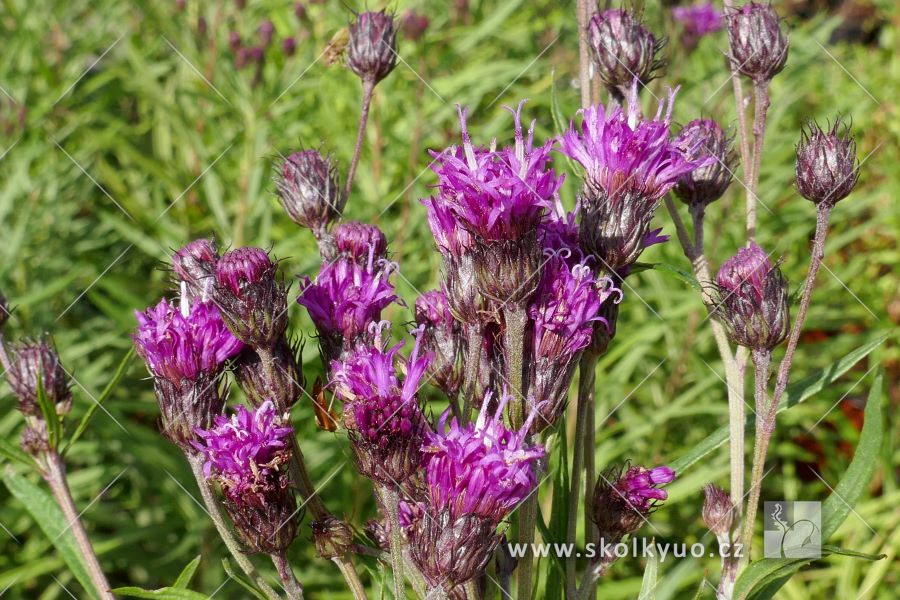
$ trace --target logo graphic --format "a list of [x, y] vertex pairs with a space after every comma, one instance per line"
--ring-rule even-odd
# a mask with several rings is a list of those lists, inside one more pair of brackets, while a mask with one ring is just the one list
[[764, 557], [769, 558], [821, 558], [821, 503], [805, 501], [775, 501], [764, 503]]

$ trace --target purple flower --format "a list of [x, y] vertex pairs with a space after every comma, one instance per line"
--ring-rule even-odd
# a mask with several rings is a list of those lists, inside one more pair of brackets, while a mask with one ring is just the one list
[[271, 260], [264, 249], [253, 247], [243, 247], [229, 251], [222, 257], [217, 265], [216, 272], [217, 283], [226, 286], [234, 295], [240, 295], [247, 286], [255, 284], [267, 278], [274, 276], [276, 266]]
[[471, 234], [463, 228], [450, 206], [438, 198], [426, 198], [421, 201], [426, 206], [428, 222], [438, 249], [445, 257], [458, 258], [465, 254], [474, 247], [475, 241]]
[[533, 139], [533, 123], [526, 138], [523, 133], [520, 115], [524, 100], [513, 113], [515, 125], [515, 146], [496, 150], [473, 146], [466, 125], [466, 109], [460, 108], [459, 112], [463, 143], [462, 147], [452, 147], [437, 155], [433, 168], [439, 179], [438, 188], [440, 193], [436, 201], [446, 205], [459, 224], [475, 236], [487, 242], [521, 239], [527, 233], [534, 230], [560, 186], [563, 178], [547, 167], [550, 161], [550, 150], [555, 142], [551, 140], [535, 149]]
[[613, 486], [615, 490], [621, 494], [622, 498], [635, 509], [645, 514], [650, 511], [657, 502], [666, 500], [668, 496], [667, 492], [658, 487], [675, 481], [675, 471], [666, 466], [655, 467], [650, 469], [638, 466], [628, 469]]
[[710, 33], [721, 30], [724, 24], [724, 18], [722, 13], [718, 11], [712, 3], [707, 3], [690, 6], [677, 6], [672, 8], [672, 17], [683, 25], [682, 43], [689, 48], [693, 48], [701, 37]]
[[612, 468], [598, 478], [593, 494], [593, 519], [598, 528], [602, 542], [614, 544], [620, 541], [625, 535], [633, 533], [642, 526], [648, 516], [659, 503], [667, 499], [667, 492], [659, 488], [675, 480], [675, 471], [665, 465], [649, 469], [639, 466], [625, 469]]
[[576, 220], [580, 209], [580, 205], [576, 205], [575, 211], [567, 212], [557, 197], [552, 207], [538, 226], [538, 239], [545, 253], [549, 251], [560, 256], [573, 265], [583, 261], [584, 257], [579, 241], [579, 228]]
[[561, 139], [561, 152], [580, 163], [585, 170], [581, 239], [583, 248], [601, 259], [608, 270], [616, 272], [632, 264], [640, 255], [649, 224], [661, 198], [675, 185], [679, 178], [697, 168], [711, 163], [713, 159], [708, 157], [693, 161], [687, 160], [682, 151], [670, 138], [670, 120], [676, 91], [669, 90], [668, 101], [661, 101], [655, 118], [651, 120], [640, 119], [639, 106], [633, 104], [625, 111], [618, 107], [611, 109], [598, 105], [580, 111], [583, 117], [580, 128], [573, 123]]
[[346, 258], [339, 258], [333, 262], [323, 265], [314, 283], [304, 276], [297, 302], [306, 308], [321, 338], [320, 342], [327, 357], [333, 359], [338, 357], [342, 350], [347, 350], [359, 344], [372, 343], [370, 326], [381, 321], [381, 311], [392, 303], [400, 301], [388, 279], [389, 268], [376, 269], [372, 260], [364, 265]]
[[249, 345], [270, 348], [282, 337], [287, 326], [286, 288], [276, 280], [277, 265], [262, 248], [243, 247], [226, 252], [219, 260], [216, 266], [216, 285], [214, 289], [214, 299], [227, 326], [238, 339]]
[[345, 403], [345, 418], [359, 469], [362, 474], [385, 485], [393, 487], [406, 480], [418, 469], [420, 461], [419, 449], [427, 429], [427, 424], [417, 401], [417, 393], [430, 360], [430, 356], [420, 356], [420, 345], [418, 337], [412, 355], [402, 363], [401, 369], [405, 372], [405, 378], [400, 382], [395, 366], [402, 343], [396, 345], [386, 352], [376, 347], [362, 347], [352, 351], [345, 360], [332, 362], [335, 393]]
[[154, 307], [150, 307], [145, 312], [135, 311], [138, 326], [133, 336], [137, 352], [143, 358], [154, 377], [164, 379], [178, 387], [195, 380], [202, 374], [215, 375], [220, 371], [224, 362], [235, 355], [243, 348], [243, 344], [232, 335], [225, 325], [216, 306], [210, 303], [198, 302], [188, 307], [185, 301], [180, 311], [164, 299]]
[[767, 255], [757, 244], [751, 242], [723, 264], [715, 278], [719, 289], [719, 302], [715, 312], [725, 323], [735, 343], [757, 350], [770, 350], [783, 341], [787, 335], [790, 321], [787, 284], [778, 267], [772, 264]]
[[436, 432], [428, 435], [422, 450], [425, 456], [425, 473], [429, 509], [439, 513], [446, 511], [453, 520], [467, 515], [481, 517], [497, 525], [537, 487], [538, 481], [537, 465], [545, 453], [543, 446], [530, 444], [527, 440], [530, 427], [535, 415], [531, 414], [523, 427], [517, 431], [508, 430], [502, 420], [503, 409], [510, 399], [508, 395], [502, 397], [493, 415], [488, 414], [489, 392], [475, 423], [462, 425], [454, 418], [447, 427], [448, 412], [442, 415]]
[[384, 258], [387, 250], [387, 240], [383, 232], [377, 226], [351, 221], [337, 225], [332, 232], [338, 252], [357, 260], [364, 264], [371, 259], [378, 260]]

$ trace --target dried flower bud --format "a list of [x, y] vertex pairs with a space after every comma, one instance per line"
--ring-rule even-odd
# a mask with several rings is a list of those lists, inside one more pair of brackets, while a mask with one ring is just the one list
[[640, 21], [631, 11], [617, 9], [608, 9], [595, 14], [590, 21], [587, 32], [590, 50], [600, 79], [606, 86], [613, 88], [629, 88], [636, 77], [643, 84], [648, 83], [663, 63], [657, 56], [663, 44]]
[[280, 166], [276, 184], [282, 205], [290, 218], [299, 225], [310, 229], [318, 236], [326, 230], [329, 224], [339, 217], [344, 207], [346, 199], [339, 184], [337, 169], [329, 157], [323, 156], [318, 150], [302, 150], [290, 154]]
[[430, 291], [424, 293], [415, 300], [415, 315], [416, 323], [423, 328], [423, 343], [425, 350], [434, 356], [425, 375], [450, 397], [456, 397], [462, 383], [462, 359], [465, 346], [460, 323], [453, 318], [446, 295], [439, 291]]
[[754, 243], [750, 244], [724, 263], [720, 269], [716, 279], [720, 297], [716, 312], [725, 323], [734, 342], [755, 350], [771, 350], [786, 338], [789, 326], [788, 286], [778, 267], [772, 264], [764, 251]]
[[250, 346], [272, 348], [284, 333], [287, 325], [286, 288], [276, 280], [277, 264], [272, 261], [265, 250], [252, 247], [243, 247], [226, 252], [217, 264], [214, 299], [222, 314], [222, 318], [235, 337]]
[[759, 83], [768, 82], [784, 68], [788, 57], [789, 41], [782, 28], [780, 19], [774, 8], [769, 4], [750, 2], [728, 13], [727, 24], [730, 49], [730, 58], [734, 67], [740, 72]]
[[675, 480], [675, 473], [671, 468], [664, 466], [648, 469], [638, 466], [625, 469], [612, 468], [598, 478], [593, 495], [593, 521], [597, 525], [602, 542], [613, 544], [618, 542], [626, 535], [637, 531], [657, 505], [668, 498], [667, 492], [658, 488]]
[[713, 484], [709, 484], [704, 487], [705, 500], [702, 509], [702, 515], [704, 522], [710, 530], [719, 538], [728, 537], [733, 521], [733, 506], [730, 498], [727, 492]]
[[737, 162], [737, 155], [732, 146], [732, 141], [717, 122], [710, 120], [696, 119], [687, 124], [675, 139], [675, 143], [687, 159], [693, 161], [711, 157], [714, 161], [699, 167], [681, 176], [674, 188], [676, 195], [688, 205], [700, 210], [722, 197], [731, 182]]
[[329, 515], [322, 519], [314, 521], [311, 525], [313, 540], [319, 556], [323, 558], [330, 559], [346, 555], [350, 550], [353, 543], [353, 534], [348, 525], [335, 517]]
[[190, 300], [198, 299], [204, 302], [210, 298], [215, 282], [215, 270], [219, 257], [214, 240], [201, 238], [192, 241], [172, 254], [172, 268], [179, 281], [185, 282]]
[[30, 416], [42, 416], [38, 401], [39, 387], [47, 399], [56, 406], [58, 415], [67, 414], [71, 406], [71, 395], [66, 373], [53, 346], [47, 340], [13, 345], [11, 349], [10, 364], [6, 365], [8, 381], [19, 402], [18, 408], [24, 414]]
[[534, 292], [540, 280], [541, 264], [541, 249], [536, 239], [536, 231], [532, 231], [519, 240], [507, 240], [483, 243], [479, 241], [473, 254], [476, 278], [478, 289], [485, 297], [500, 303], [525, 304]]
[[394, 68], [396, 61], [396, 26], [393, 15], [382, 10], [378, 12], [367, 11], [359, 14], [356, 20], [349, 26], [349, 39], [347, 49], [347, 64], [352, 71], [362, 79], [374, 85], [386, 77]]
[[833, 205], [849, 195], [857, 183], [859, 171], [855, 140], [850, 136], [848, 127], [844, 127], [839, 117], [828, 131], [819, 128], [814, 122], [809, 122], [797, 147], [796, 174], [798, 190], [803, 197], [817, 204]]

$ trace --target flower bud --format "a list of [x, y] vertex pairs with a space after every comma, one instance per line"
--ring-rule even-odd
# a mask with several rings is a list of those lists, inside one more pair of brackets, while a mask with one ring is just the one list
[[286, 37], [282, 42], [282, 51], [285, 56], [289, 57], [294, 55], [296, 51], [296, 42], [295, 38], [291, 37]]
[[658, 488], [675, 480], [675, 473], [671, 468], [664, 466], [648, 469], [637, 465], [626, 469], [612, 468], [598, 478], [593, 495], [593, 521], [597, 526], [603, 543], [616, 544], [626, 535], [638, 530], [659, 502], [666, 500], [668, 496], [667, 492]]
[[298, 225], [311, 229], [317, 236], [326, 230], [329, 224], [341, 215], [346, 200], [339, 184], [337, 169], [329, 158], [324, 156], [318, 150], [302, 150], [290, 154], [280, 166], [278, 175], [275, 180], [281, 202], [288, 216]]
[[663, 44], [646, 28], [634, 14], [627, 10], [609, 9], [600, 12], [592, 17], [587, 32], [590, 51], [600, 79], [606, 86], [613, 88], [628, 88], [636, 77], [644, 85], [654, 77], [654, 72], [664, 64], [656, 57]]
[[66, 373], [60, 362], [58, 354], [49, 342], [45, 341], [16, 344], [11, 351], [11, 361], [8, 367], [7, 376], [10, 386], [18, 399], [20, 412], [29, 416], [43, 416], [38, 401], [39, 388], [48, 401], [54, 405], [58, 414], [67, 414], [71, 406], [71, 394]]
[[20, 445], [23, 451], [29, 455], [36, 458], [44, 454], [50, 450], [50, 446], [48, 434], [47, 425], [44, 421], [35, 421], [26, 425], [22, 432], [20, 440]]
[[772, 264], [764, 251], [754, 241], [724, 263], [720, 269], [716, 279], [720, 297], [716, 312], [725, 323], [734, 342], [754, 350], [770, 350], [783, 341], [788, 334], [789, 326], [788, 286], [778, 267]]
[[427, 16], [412, 10], [408, 10], [403, 15], [401, 19], [402, 23], [402, 28], [406, 37], [414, 42], [421, 39], [428, 27], [430, 22]]
[[387, 240], [384, 234], [378, 227], [363, 223], [350, 221], [339, 224], [335, 227], [332, 233], [338, 253], [356, 260], [362, 264], [366, 264], [370, 257], [376, 261], [385, 258], [387, 249]]
[[688, 160], [695, 161], [710, 157], [715, 160], [682, 175], [674, 187], [675, 194], [690, 207], [700, 210], [722, 197], [731, 182], [738, 159], [732, 145], [732, 141], [717, 122], [710, 120], [696, 119], [687, 124], [675, 139], [675, 143]]
[[713, 484], [709, 484], [704, 487], [705, 500], [702, 509], [702, 517], [704, 522], [717, 538], [727, 538], [729, 534], [733, 521], [733, 508], [731, 500], [727, 492]]
[[730, 57], [733, 67], [758, 83], [768, 82], [783, 69], [787, 60], [789, 48], [789, 39], [782, 30], [780, 18], [773, 7], [769, 4], [750, 2], [732, 11], [727, 16], [727, 23], [730, 48]]
[[396, 58], [396, 26], [393, 15], [382, 10], [378, 12], [367, 11], [359, 14], [356, 20], [349, 27], [349, 37], [347, 49], [347, 63], [350, 69], [363, 80], [373, 85], [385, 78], [395, 68]]
[[172, 257], [172, 268], [179, 281], [185, 282], [189, 293], [189, 299], [199, 299], [204, 302], [211, 297], [212, 289], [215, 283], [215, 269], [219, 257], [214, 240], [201, 238], [194, 240], [175, 252]]
[[528, 232], [523, 239], [478, 242], [473, 254], [476, 279], [479, 291], [487, 298], [503, 304], [508, 302], [512, 305], [527, 303], [540, 281], [541, 262], [541, 249], [536, 240], [536, 231]]
[[348, 525], [335, 517], [329, 515], [322, 519], [314, 521], [311, 525], [313, 540], [319, 556], [323, 558], [330, 559], [346, 555], [350, 550], [353, 543], [353, 534]]
[[446, 295], [439, 291], [430, 291], [424, 293], [415, 300], [415, 318], [418, 325], [423, 327], [423, 344], [426, 351], [434, 357], [428, 368], [426, 374], [433, 383], [451, 397], [456, 397], [462, 383], [462, 360], [464, 349], [464, 343], [460, 323], [453, 318]]
[[269, 20], [265, 20], [259, 27], [259, 33], [261, 45], [264, 47], [268, 47], [271, 43], [275, 28], [273, 23]]
[[287, 325], [286, 288], [276, 280], [277, 264], [271, 261], [266, 251], [252, 247], [242, 247], [225, 253], [217, 264], [214, 297], [226, 325], [236, 338], [248, 345], [272, 348], [282, 335]]
[[822, 130], [814, 122], [809, 122], [797, 147], [796, 171], [797, 189], [803, 197], [817, 204], [833, 205], [850, 194], [857, 183], [859, 171], [855, 141], [838, 117], [830, 130]]

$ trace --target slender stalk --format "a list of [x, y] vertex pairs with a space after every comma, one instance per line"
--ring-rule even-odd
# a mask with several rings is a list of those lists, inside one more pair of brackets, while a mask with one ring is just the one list
[[742, 549], [743, 553], [740, 564], [744, 565], [748, 563], [750, 558], [755, 515], [759, 501], [766, 457], [770, 440], [775, 427], [775, 418], [777, 410], [773, 410], [768, 399], [767, 386], [769, 368], [771, 361], [771, 350], [759, 351], [753, 350], [752, 357], [755, 368], [755, 378], [756, 436], [750, 483], [749, 497], [747, 505], [746, 516], [743, 522], [739, 540], [743, 545]]
[[[586, 356], [582, 356], [579, 366], [580, 375], [576, 404], [576, 427], [573, 448], [573, 452], [567, 520], [566, 542], [572, 546], [576, 544], [579, 501], [581, 492], [581, 473], [583, 466], [583, 457], [586, 450], [584, 443], [588, 398], [592, 393], [595, 377], [595, 369], [593, 364], [587, 365]], [[576, 590], [576, 561], [570, 557], [566, 562], [566, 598], [574, 598]]]
[[584, 404], [585, 412], [584, 419], [583, 459], [585, 472], [583, 514], [585, 544], [597, 542], [597, 532], [593, 520], [593, 489], [596, 482], [595, 467], [596, 423], [594, 385], [598, 355], [587, 354], [582, 357], [583, 363], [583, 376], [587, 379], [584, 383], [586, 396]]
[[244, 554], [229, 528], [222, 513], [219, 504], [205, 478], [203, 472], [203, 458], [198, 455], [187, 455], [187, 459], [199, 487], [204, 504], [208, 513], [225, 545], [239, 566], [244, 572], [270, 600], [281, 600], [279, 594], [264, 580], [248, 557]]
[[428, 590], [427, 594], [425, 596], [425, 600], [448, 600], [449, 596], [446, 590], [442, 586], [438, 586]]
[[754, 122], [753, 126], [754, 144], [752, 159], [751, 172], [748, 183], [747, 228], [747, 236], [751, 241], [755, 237], [757, 214], [757, 197], [758, 187], [766, 127], [766, 119], [770, 101], [768, 93], [768, 82], [754, 82]]
[[579, 31], [579, 66], [580, 82], [581, 102], [583, 109], [592, 105], [590, 75], [591, 61], [589, 52], [588, 31], [588, 27], [592, 9], [592, 2], [589, 0], [578, 0], [576, 9], [577, 11], [577, 20]]
[[510, 414], [510, 423], [515, 430], [521, 428], [525, 421], [526, 415], [525, 399], [523, 385], [523, 370], [524, 336], [527, 323], [527, 315], [523, 306], [509, 302], [504, 309], [504, 318], [506, 326], [505, 337], [507, 380], [512, 398]]
[[288, 561], [284, 552], [277, 554], [272, 554], [271, 557], [281, 580], [285, 591], [290, 600], [303, 600], [304, 596], [303, 587], [297, 579]]
[[616, 558], [603, 556], [599, 560], [599, 562], [591, 565], [584, 575], [581, 585], [574, 596], [574, 600], [587, 600], [593, 597], [595, 588], [600, 578], [604, 576]]
[[354, 600], [367, 600], [367, 595], [365, 590], [351, 561], [346, 556], [338, 556], [331, 559], [338, 567], [352, 593]]
[[46, 461], [46, 469], [43, 475], [64, 515], [67, 527], [72, 533], [79, 551], [83, 558], [91, 580], [100, 598], [104, 600], [114, 600], [114, 596], [110, 591], [110, 586], [103, 571], [86, 531], [79, 517], [79, 513], [70, 492], [66, 477], [64, 461], [54, 449], [44, 454]]
[[476, 579], [472, 579], [464, 585], [464, 589], [466, 596], [466, 600], [481, 600], [481, 593], [479, 589], [478, 583]]
[[472, 411], [475, 404], [475, 394], [479, 376], [482, 348], [482, 326], [478, 323], [466, 325], [465, 336], [467, 347], [464, 369], [464, 378], [462, 390], [463, 396], [463, 405], [461, 419], [462, 424], [468, 423]]
[[394, 490], [385, 486], [380, 489], [384, 508], [390, 527], [390, 548], [391, 564], [393, 573], [394, 595], [396, 600], [403, 600], [405, 596], [403, 543], [402, 532], [399, 517], [399, 494]]
[[374, 89], [375, 85], [375, 81], [370, 79], [363, 79], [363, 91], [361, 109], [357, 136], [354, 153], [348, 170], [344, 193], [345, 198], [349, 197], [353, 181], [360, 157], [363, 143]]
[[538, 505], [537, 489], [535, 489], [531, 494], [520, 506], [517, 512], [518, 516], [518, 542], [522, 548], [528, 548], [518, 564], [517, 587], [517, 600], [532, 600], [534, 562], [533, 557], [529, 552], [534, 539]]

